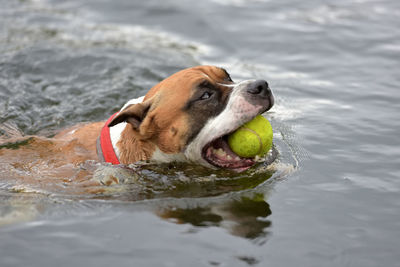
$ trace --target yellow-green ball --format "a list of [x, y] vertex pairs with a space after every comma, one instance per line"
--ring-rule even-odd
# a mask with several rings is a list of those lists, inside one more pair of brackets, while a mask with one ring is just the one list
[[260, 115], [258, 115], [252, 120], [246, 123], [228, 137], [228, 143], [233, 152], [242, 157], [247, 158], [252, 158], [256, 156], [262, 156], [268, 152], [271, 149], [273, 136], [272, 126], [267, 119]]

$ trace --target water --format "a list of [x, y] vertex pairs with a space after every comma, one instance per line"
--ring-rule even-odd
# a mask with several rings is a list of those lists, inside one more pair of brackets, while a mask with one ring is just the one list
[[1, 1], [0, 20], [0, 122], [16, 126], [23, 134], [51, 136], [55, 131], [80, 122], [104, 120], [128, 99], [142, 95], [154, 84], [177, 70], [199, 64], [213, 64], [225, 67], [234, 79], [265, 78], [275, 92], [276, 104], [266, 115], [273, 125], [275, 146], [279, 153], [273, 169], [252, 171], [237, 177], [223, 172], [211, 173], [193, 166], [144, 166], [129, 187], [112, 187], [114, 191], [99, 195], [73, 194], [62, 188], [52, 191], [15, 187], [7, 170], [1, 168], [0, 241], [0, 266], [69, 266], [73, 265], [104, 266], [265, 266], [399, 266], [400, 224], [400, 151], [399, 142], [400, 74], [400, 5], [398, 1], [311, 1], [254, 1], [230, 0], [179, 1], [59, 1]]

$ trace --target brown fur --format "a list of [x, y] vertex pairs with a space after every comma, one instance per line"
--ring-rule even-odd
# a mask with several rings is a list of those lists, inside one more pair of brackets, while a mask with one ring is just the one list
[[[121, 133], [121, 139], [117, 145], [120, 150], [120, 162], [124, 164], [129, 164], [141, 160], [147, 160], [151, 158], [151, 156], [155, 149], [155, 145], [141, 140], [137, 133], [128, 128], [129, 126]], [[141, 149], [130, 149], [135, 147]]]

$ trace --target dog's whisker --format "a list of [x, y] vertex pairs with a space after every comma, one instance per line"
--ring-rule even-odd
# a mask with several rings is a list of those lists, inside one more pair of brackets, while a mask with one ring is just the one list
[[226, 87], [232, 87], [232, 88], [238, 85], [236, 84], [229, 84], [217, 83], [218, 85]]

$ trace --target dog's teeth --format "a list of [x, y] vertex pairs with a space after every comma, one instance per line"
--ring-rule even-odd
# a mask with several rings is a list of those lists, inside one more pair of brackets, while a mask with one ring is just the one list
[[230, 160], [232, 160], [232, 157], [229, 155], [227, 155], [227, 159]]
[[216, 150], [215, 153], [216, 155], [222, 157], [226, 156], [226, 154], [224, 150], [220, 148]]
[[236, 161], [240, 161], [240, 159], [237, 155], [235, 158]]

